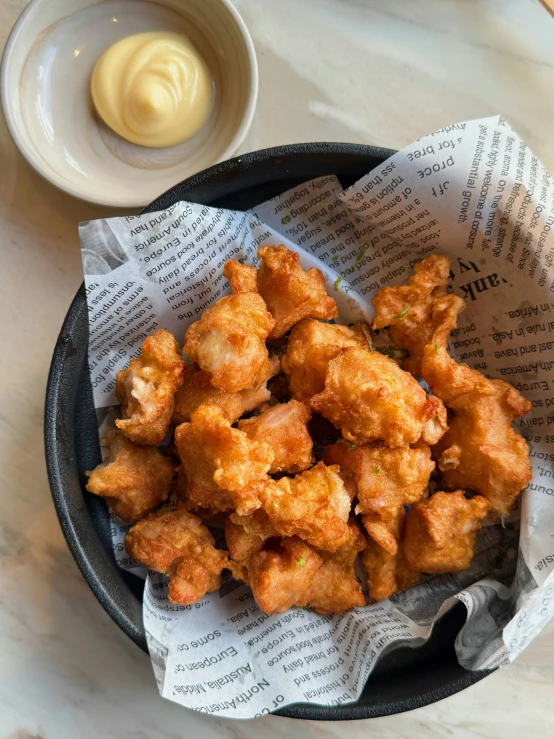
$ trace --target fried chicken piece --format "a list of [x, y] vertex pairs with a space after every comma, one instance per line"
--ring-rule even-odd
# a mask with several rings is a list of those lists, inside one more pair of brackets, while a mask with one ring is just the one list
[[306, 271], [300, 266], [298, 254], [282, 245], [261, 247], [257, 253], [261, 261], [257, 278], [257, 288], [276, 322], [268, 338], [273, 339], [281, 337], [303, 318], [314, 318], [328, 320], [338, 317], [338, 310], [334, 299], [327, 295], [323, 273], [318, 269], [313, 267]]
[[236, 260], [229, 260], [224, 264], [223, 271], [224, 275], [229, 281], [232, 293], [257, 292], [257, 272], [256, 267], [245, 265]]
[[357, 554], [366, 547], [366, 541], [355, 519], [351, 518], [348, 523], [349, 539], [333, 553], [322, 551], [318, 552], [323, 560], [323, 564], [316, 573], [309, 587], [294, 605], [301, 606], [309, 605], [316, 613], [323, 615], [341, 613], [352, 608], [365, 605], [365, 599], [360, 585], [355, 576], [355, 562]]
[[[235, 579], [247, 582], [247, 565], [250, 557], [263, 549], [266, 541], [270, 536], [279, 538], [264, 511], [260, 508], [250, 514], [242, 516], [236, 513], [227, 514], [224, 525], [225, 539], [230, 559], [230, 568]], [[264, 535], [263, 531], [267, 527], [271, 535]], [[263, 523], [259, 516], [264, 517]]]
[[247, 580], [252, 589], [254, 597], [261, 610], [268, 615], [272, 615], [284, 612], [295, 604], [309, 587], [323, 562], [322, 557], [303, 541], [296, 537], [283, 539], [271, 549], [265, 549], [253, 555], [248, 559], [246, 568]]
[[344, 476], [354, 478], [357, 490], [358, 502], [355, 512], [359, 514], [368, 514], [383, 518], [395, 517], [398, 509], [402, 506], [411, 504], [420, 499], [428, 485], [429, 477], [435, 466], [431, 459], [431, 449], [427, 446], [388, 448], [379, 441], [349, 449], [344, 441], [325, 447], [324, 458], [325, 464], [338, 464]]
[[243, 516], [233, 512], [227, 519], [225, 525], [225, 535], [231, 558], [231, 569], [234, 579], [248, 581], [247, 570], [249, 558], [257, 552], [262, 550], [267, 540], [279, 536], [271, 521], [263, 509], [259, 508], [250, 514]]
[[225, 523], [225, 537], [231, 558], [231, 571], [235, 580], [241, 580], [248, 581], [248, 562], [250, 557], [263, 549], [268, 539], [279, 538], [279, 534], [270, 520], [267, 514], [261, 507], [246, 516], [241, 516], [237, 513], [231, 513]]
[[308, 431], [307, 424], [311, 417], [311, 411], [305, 404], [292, 400], [285, 404], [277, 404], [267, 409], [261, 415], [238, 422], [238, 429], [246, 433], [251, 440], [263, 440], [270, 444], [274, 453], [274, 460], [269, 472], [273, 474], [279, 472], [297, 473], [306, 470], [314, 461], [312, 452], [313, 444], [312, 439]]
[[179, 424], [190, 420], [191, 413], [202, 404], [219, 406], [232, 424], [245, 413], [255, 409], [271, 399], [271, 394], [267, 387], [268, 381], [279, 373], [280, 363], [277, 355], [269, 358], [269, 370], [264, 366], [251, 388], [232, 393], [226, 393], [212, 387], [208, 373], [200, 370], [191, 374], [175, 395], [175, 408], [171, 419], [173, 424]]
[[405, 518], [404, 509], [399, 508], [394, 518], [385, 521], [377, 517], [371, 517], [372, 521], [363, 521], [370, 536], [367, 546], [361, 554], [362, 562], [368, 578], [370, 596], [376, 600], [388, 599], [391, 595], [412, 585], [419, 579], [419, 572], [411, 568], [406, 561], [403, 551], [402, 542], [402, 536]]
[[362, 329], [362, 324], [357, 324], [351, 327], [335, 324], [329, 324], [314, 320], [304, 319], [295, 325], [290, 334], [286, 353], [282, 359], [282, 368], [289, 381], [290, 392], [294, 398], [307, 404], [313, 396], [323, 391], [325, 386], [325, 376], [330, 362], [336, 358], [342, 349], [353, 346], [368, 349], [368, 344]]
[[106, 501], [119, 517], [126, 521], [133, 522], [145, 516], [168, 498], [177, 465], [169, 458], [163, 455], [156, 447], [135, 445], [119, 429], [112, 429], [107, 432], [102, 444], [109, 447], [109, 458], [91, 471], [87, 471], [88, 482], [86, 487], [89, 492], [104, 497]]
[[175, 495], [179, 502], [179, 506], [193, 513], [206, 525], [210, 527], [223, 528], [226, 520], [227, 514], [223, 512], [214, 512], [207, 508], [201, 507], [195, 504], [187, 495], [187, 478], [183, 470], [182, 466], [178, 466], [177, 475], [173, 489]]
[[468, 393], [456, 401], [451, 401], [450, 406], [455, 413], [447, 433], [433, 450], [447, 488], [454, 489], [461, 487], [475, 491], [484, 496], [490, 503], [494, 514], [505, 515], [512, 509], [516, 497], [532, 479], [528, 443], [512, 428], [511, 420], [522, 415], [528, 410], [517, 390], [501, 380], [492, 380], [489, 396], [477, 391]]
[[225, 539], [231, 559], [237, 562], [246, 560], [254, 554], [260, 551], [263, 547], [265, 539], [254, 533], [249, 533], [244, 527], [233, 522], [230, 516], [225, 519]]
[[431, 444], [436, 443], [446, 428], [446, 412], [442, 403], [438, 398], [428, 395], [411, 375], [401, 370], [394, 361], [375, 351], [369, 352], [357, 347], [350, 347], [343, 350], [328, 366], [324, 390], [310, 400], [311, 407], [331, 421], [341, 431], [344, 438], [358, 444], [380, 439], [392, 448], [422, 441]]
[[268, 516], [262, 508], [258, 509], [246, 515], [241, 515], [236, 512], [231, 513], [229, 517], [232, 522], [238, 526], [242, 527], [249, 535], [257, 536], [263, 542], [269, 538], [279, 536], [279, 533]]
[[192, 413], [190, 422], [179, 425], [175, 431], [175, 441], [186, 477], [186, 498], [195, 506], [208, 509], [214, 512], [236, 510], [243, 515], [260, 507], [259, 494], [268, 480], [267, 473], [273, 462], [273, 450], [266, 441], [253, 441], [243, 432], [232, 427], [222, 410], [218, 406], [203, 405]]
[[490, 380], [466, 364], [458, 363], [446, 351], [447, 336], [438, 330], [433, 337], [433, 342], [426, 347], [422, 365], [424, 376], [434, 392], [439, 395], [453, 412], [447, 432], [432, 451], [443, 476], [445, 486], [450, 489], [470, 489], [487, 498], [491, 505], [491, 512], [502, 515], [510, 511], [518, 494], [532, 479], [529, 456], [529, 448], [525, 440], [512, 428], [512, 420], [522, 416], [530, 410], [531, 404], [511, 384], [499, 379]]
[[212, 535], [196, 516], [182, 508], [151, 515], [135, 524], [128, 532], [125, 538], [125, 547], [129, 554], [149, 569], [166, 574], [170, 577], [169, 590], [169, 601], [178, 604], [191, 604], [201, 599], [206, 593], [218, 590], [221, 584], [221, 570], [227, 566], [227, 552], [215, 549]]
[[197, 602], [207, 593], [219, 590], [221, 583], [221, 570], [227, 567], [227, 561], [224, 553], [214, 549], [209, 551], [209, 556], [206, 556], [206, 548], [203, 549], [201, 557], [194, 556], [194, 551], [174, 561], [167, 574], [170, 579], [168, 597], [171, 603], [186, 605]]
[[433, 310], [432, 320], [435, 327], [434, 332], [429, 343], [425, 346], [422, 359], [422, 375], [433, 391], [449, 407], [451, 402], [471, 390], [485, 390], [490, 382], [484, 375], [465, 364], [458, 363], [448, 354], [447, 347], [451, 330], [456, 326], [460, 307], [459, 303], [451, 300], [452, 296], [446, 296], [436, 301]]
[[350, 500], [339, 474], [339, 466], [326, 466], [321, 462], [310, 469], [292, 478], [284, 477], [277, 481], [271, 480], [260, 494], [262, 506], [278, 533], [283, 536], [297, 536], [317, 548], [329, 551], [334, 551], [348, 540], [348, 528], [347, 524], [351, 505]]
[[201, 319], [192, 324], [186, 332], [184, 350], [190, 359], [195, 362], [209, 375], [212, 386], [224, 392], [232, 393], [251, 388], [257, 377], [268, 372], [268, 354], [265, 342], [275, 323], [262, 298], [257, 293], [245, 292], [223, 297], [203, 313]]
[[469, 567], [473, 556], [477, 531], [481, 528], [483, 519], [491, 506], [486, 499], [478, 495], [468, 500], [462, 490], [450, 493], [438, 492], [428, 499], [414, 504], [407, 518], [403, 547], [406, 560], [410, 566], [426, 573], [437, 574], [462, 571]]
[[398, 523], [398, 517], [403, 508], [398, 508], [393, 511], [389, 512], [389, 516], [384, 518], [377, 514], [366, 514], [362, 515], [362, 522], [370, 538], [374, 541], [387, 552], [392, 555], [396, 554], [398, 550], [398, 546], [397, 531], [394, 526], [395, 522]]
[[[425, 345], [430, 342], [435, 329], [432, 319], [432, 312], [436, 299], [444, 295], [450, 269], [450, 262], [446, 257], [439, 255], [432, 255], [415, 264], [414, 273], [405, 284], [393, 287], [385, 286], [380, 288], [372, 300], [376, 312], [373, 324], [374, 330], [389, 327], [389, 333], [392, 340], [398, 347], [408, 350], [409, 356], [402, 362], [402, 368], [416, 377], [421, 376], [421, 362]], [[463, 308], [463, 300], [454, 296], [450, 297], [455, 301], [460, 301]]]
[[513, 386], [501, 380], [491, 380], [487, 391], [479, 390], [471, 391], [450, 402], [449, 406], [454, 412], [448, 431], [433, 450], [445, 484], [450, 489], [463, 488], [475, 491], [482, 495], [490, 502], [493, 512], [499, 515], [507, 514], [512, 508], [516, 497], [532, 479], [528, 444], [512, 427], [512, 419], [522, 416], [530, 409], [530, 405]]
[[171, 416], [174, 408], [174, 395], [185, 379], [185, 364], [182, 359], [178, 343], [172, 334], [162, 328], [146, 338], [141, 348], [140, 356], [130, 361], [128, 368], [118, 372], [116, 376], [116, 395], [121, 405], [123, 419], [114, 421], [128, 438], [139, 444], [157, 444], [162, 442], [168, 433]]

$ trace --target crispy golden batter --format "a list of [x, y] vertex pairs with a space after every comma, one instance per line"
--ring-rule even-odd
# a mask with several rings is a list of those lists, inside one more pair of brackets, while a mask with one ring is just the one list
[[269, 538], [279, 536], [279, 532], [276, 529], [271, 520], [262, 508], [258, 509], [246, 515], [240, 515], [235, 512], [230, 514], [230, 520], [237, 525], [242, 527], [247, 533], [256, 536], [263, 541]]
[[268, 479], [267, 473], [273, 462], [272, 446], [264, 441], [253, 441], [243, 432], [232, 427], [220, 407], [203, 405], [192, 413], [191, 422], [182, 424], [175, 429], [175, 441], [186, 477], [186, 497], [195, 506], [209, 509], [214, 512], [236, 510], [242, 515], [260, 507], [259, 494]]
[[[393, 287], [385, 286], [380, 288], [372, 300], [376, 313], [373, 323], [374, 330], [389, 327], [390, 337], [397, 346], [408, 350], [409, 356], [402, 362], [402, 367], [416, 377], [421, 376], [421, 362], [425, 345], [430, 342], [435, 329], [432, 319], [432, 309], [437, 298], [444, 295], [450, 269], [449, 259], [440, 255], [432, 255], [415, 264], [414, 273], [405, 284]], [[460, 301], [463, 307], [463, 301], [459, 298], [453, 298]]]
[[188, 497], [187, 492], [188, 485], [186, 476], [183, 470], [182, 466], [178, 466], [177, 475], [173, 489], [173, 492], [178, 500], [180, 506], [193, 513], [206, 525], [212, 527], [223, 528], [227, 515], [225, 512], [214, 512], [209, 509], [198, 506]]
[[325, 386], [325, 376], [330, 362], [338, 356], [342, 349], [352, 346], [368, 349], [368, 344], [360, 324], [350, 327], [334, 324], [329, 324], [314, 320], [305, 319], [296, 324], [290, 334], [286, 353], [282, 359], [282, 368], [289, 381], [290, 392], [294, 398], [307, 404], [313, 396], [323, 391]]
[[472, 369], [467, 365], [458, 363], [448, 354], [447, 347], [450, 334], [457, 324], [457, 317], [463, 308], [455, 297], [449, 295], [437, 300], [434, 306], [432, 319], [435, 329], [430, 341], [424, 349], [422, 360], [422, 375], [433, 391], [448, 407], [450, 402], [472, 389], [486, 389], [490, 381], [477, 371]]
[[[371, 597], [377, 600], [386, 599], [396, 592], [412, 585], [419, 579], [419, 573], [408, 565], [405, 559], [402, 546], [402, 536], [405, 515], [403, 508], [399, 508], [396, 517], [385, 521], [381, 519], [374, 522], [380, 524], [374, 528], [365, 523], [366, 528], [371, 536], [368, 540], [366, 549], [361, 554], [362, 562], [368, 578], [369, 592]], [[382, 528], [386, 526], [387, 532]]]
[[239, 421], [238, 428], [246, 433], [251, 440], [263, 440], [270, 444], [274, 453], [274, 459], [269, 474], [280, 472], [296, 473], [307, 469], [314, 461], [312, 452], [313, 442], [307, 428], [307, 424], [311, 417], [311, 411], [305, 404], [292, 400], [285, 404], [277, 404], [267, 409], [260, 415], [252, 418]]
[[475, 496], [469, 500], [465, 498], [463, 491], [459, 490], [451, 493], [438, 492], [428, 499], [414, 504], [407, 518], [403, 547], [405, 556], [409, 565], [423, 572], [434, 574], [463, 571], [469, 567], [473, 556], [476, 535], [482, 524], [482, 519], [487, 515], [490, 505], [486, 499], [480, 496]]
[[258, 271], [257, 284], [258, 291], [265, 301], [276, 322], [269, 338], [279, 338], [288, 332], [296, 323], [305, 318], [313, 318], [329, 320], [338, 316], [336, 302], [326, 294], [325, 282], [321, 271], [313, 267], [305, 272], [300, 265], [298, 254], [282, 245], [261, 247], [257, 253], [261, 263]]
[[365, 548], [366, 541], [355, 519], [351, 518], [348, 523], [349, 533], [349, 539], [333, 553], [322, 551], [318, 552], [323, 560], [323, 564], [316, 573], [309, 587], [295, 605], [302, 606], [309, 605], [316, 613], [324, 615], [328, 614], [341, 613], [352, 608], [365, 605], [365, 599], [360, 585], [355, 576], [355, 562], [357, 554]]
[[357, 488], [358, 504], [355, 512], [359, 514], [371, 514], [386, 518], [395, 517], [399, 507], [416, 502], [422, 496], [428, 485], [429, 477], [435, 466], [431, 459], [431, 452], [428, 446], [388, 448], [379, 441], [349, 449], [346, 443], [339, 442], [324, 449], [324, 460], [326, 464], [339, 464], [342, 474], [353, 475]]
[[413, 377], [399, 368], [396, 362], [375, 351], [369, 352], [355, 346], [343, 350], [328, 366], [325, 383], [325, 390], [312, 398], [310, 404], [312, 408], [330, 420], [342, 433], [347, 440], [360, 444], [381, 438], [391, 448], [417, 442], [421, 439], [427, 443], [436, 443], [444, 431], [446, 424], [446, 412], [441, 401], [433, 396], [428, 396]]
[[128, 532], [125, 538], [125, 547], [129, 554], [149, 569], [166, 574], [170, 577], [169, 590], [169, 600], [174, 603], [189, 604], [200, 600], [206, 592], [211, 592], [219, 589], [221, 582], [221, 570], [227, 566], [227, 552], [215, 549], [212, 535], [196, 516], [181, 508], [172, 511], [150, 515], [133, 526]]
[[227, 561], [224, 553], [214, 548], [203, 547], [201, 557], [192, 552], [175, 560], [167, 573], [170, 578], [168, 596], [171, 603], [186, 605], [197, 602], [208, 592], [217, 591], [221, 585], [221, 570], [227, 567]]
[[232, 293], [257, 292], [257, 272], [256, 267], [245, 265], [236, 260], [229, 260], [224, 265], [223, 272], [230, 284]]
[[248, 558], [262, 549], [264, 544], [264, 539], [257, 535], [249, 532], [243, 527], [233, 522], [231, 518], [227, 517], [225, 521], [225, 539], [231, 559], [239, 562]]
[[266, 373], [268, 369], [268, 354], [265, 341], [275, 323], [262, 298], [256, 293], [247, 292], [235, 294], [221, 298], [211, 307], [204, 311], [199, 321], [192, 324], [186, 332], [184, 350], [190, 359], [198, 364], [200, 368], [209, 374], [212, 386], [221, 391], [232, 393], [251, 388], [257, 377]]
[[397, 554], [398, 548], [398, 543], [397, 532], [394, 527], [395, 522], [398, 522], [399, 515], [403, 510], [403, 508], [397, 508], [393, 513], [392, 510], [387, 518], [383, 518], [377, 514], [366, 514], [362, 515], [362, 522], [366, 531], [370, 538], [391, 555]]
[[334, 551], [349, 539], [347, 522], [350, 511], [350, 500], [339, 474], [338, 466], [327, 467], [322, 462], [293, 478], [284, 477], [277, 481], [271, 480], [260, 494], [262, 506], [278, 533], [283, 536], [298, 536], [317, 548]]
[[303, 541], [296, 537], [283, 539], [273, 547], [259, 552], [250, 557], [247, 566], [247, 577], [257, 603], [262, 611], [268, 615], [282, 613], [294, 605], [308, 588], [313, 580], [316, 573], [323, 563], [322, 557]]
[[278, 357], [274, 356], [269, 359], [269, 371], [264, 367], [251, 388], [232, 393], [226, 393], [212, 387], [208, 373], [200, 370], [191, 374], [175, 395], [175, 408], [171, 419], [173, 424], [179, 424], [190, 420], [191, 413], [201, 405], [216, 405], [222, 410], [232, 424], [245, 413], [258, 407], [271, 399], [271, 394], [267, 388], [267, 382], [279, 372], [280, 366]]
[[511, 421], [527, 412], [531, 406], [515, 388], [501, 380], [491, 380], [487, 392], [478, 390], [467, 393], [455, 400], [450, 401], [449, 406], [454, 412], [448, 431], [433, 450], [445, 484], [450, 489], [463, 488], [475, 491], [484, 496], [490, 502], [493, 512], [500, 515], [506, 514], [512, 509], [515, 499], [520, 492], [532, 479], [528, 443], [512, 428]]
[[116, 380], [116, 394], [121, 406], [123, 419], [115, 422], [128, 438], [139, 444], [157, 444], [162, 442], [168, 433], [171, 416], [174, 408], [174, 395], [185, 379], [185, 365], [182, 359], [178, 344], [173, 335], [162, 328], [146, 338], [141, 348], [141, 355], [131, 361], [128, 368], [117, 373]]
[[446, 349], [447, 335], [439, 329], [433, 336], [433, 342], [426, 347], [422, 364], [424, 376], [434, 392], [439, 395], [453, 412], [448, 431], [433, 450], [433, 454], [443, 475], [445, 485], [450, 489], [470, 489], [482, 495], [491, 503], [493, 513], [505, 514], [510, 511], [517, 495], [532, 479], [527, 442], [512, 429], [512, 420], [530, 411], [531, 404], [510, 384], [498, 379], [490, 380], [479, 372], [451, 358]]
[[109, 457], [107, 461], [100, 464], [91, 472], [86, 472], [89, 479], [86, 487], [89, 492], [104, 497], [110, 506], [123, 520], [133, 522], [145, 516], [168, 498], [177, 464], [162, 454], [156, 447], [134, 445], [120, 430], [112, 429], [106, 435], [103, 444], [109, 447]]
[[263, 549], [268, 539], [281, 538], [265, 512], [261, 508], [246, 516], [240, 516], [236, 513], [232, 513], [225, 522], [225, 537], [231, 558], [230, 565], [233, 577], [238, 580], [248, 581], [248, 566], [250, 557]]

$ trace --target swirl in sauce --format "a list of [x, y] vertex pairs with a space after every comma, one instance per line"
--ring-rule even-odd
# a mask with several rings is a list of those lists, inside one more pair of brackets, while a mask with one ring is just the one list
[[191, 137], [200, 130], [210, 115], [214, 96], [213, 81], [207, 66], [187, 37], [181, 34], [168, 32], [146, 32], [122, 39], [107, 49], [97, 62], [92, 76], [91, 87], [93, 101], [98, 113], [107, 125], [123, 138], [142, 146], [158, 148], [173, 146]]

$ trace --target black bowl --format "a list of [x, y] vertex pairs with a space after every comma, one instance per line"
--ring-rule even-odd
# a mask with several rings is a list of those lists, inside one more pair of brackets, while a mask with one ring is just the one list
[[[88, 338], [87, 311], [83, 284], [78, 292], [68, 312], [55, 348], [48, 381], [45, 414], [45, 442], [48, 473], [54, 502], [61, 526], [72, 553], [86, 581], [106, 611], [137, 645], [147, 650], [142, 618], [142, 581], [116, 566], [109, 529], [108, 511], [102, 500], [86, 492], [84, 470], [93, 468], [100, 460], [96, 421], [86, 357]], [[224, 162], [181, 182], [147, 207], [144, 213], [163, 209], [180, 200], [245, 210], [311, 178], [335, 173], [346, 187], [391, 155], [393, 151], [358, 145], [317, 143], [281, 147], [259, 151]], [[465, 608], [460, 604], [437, 623], [429, 641], [421, 648], [402, 648], [381, 659], [357, 703], [329, 708], [301, 703], [281, 709], [277, 714], [294, 718], [326, 720], [361, 719], [397, 713], [429, 704], [459, 691], [484, 677], [488, 672], [468, 672], [458, 665], [454, 650], [454, 640], [465, 619]]]

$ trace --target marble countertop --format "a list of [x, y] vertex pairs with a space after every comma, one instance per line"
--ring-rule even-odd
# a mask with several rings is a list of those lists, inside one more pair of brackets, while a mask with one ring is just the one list
[[[109, 619], [83, 581], [62, 537], [50, 497], [43, 456], [42, 433], [43, 399], [51, 354], [62, 320], [82, 277], [76, 222], [110, 214], [58, 192], [30, 169], [14, 147], [2, 119], [0, 123], [0, 294], [2, 359], [0, 367], [0, 739], [152, 738], [175, 739], [186, 736], [242, 738], [269, 737], [307, 738], [371, 735], [386, 738], [554, 736], [554, 624], [547, 628], [518, 661], [463, 692], [438, 703], [405, 714], [349, 724], [321, 724], [271, 717], [250, 723], [199, 716], [159, 698], [148, 659]], [[351, 141], [399, 148], [429, 131], [455, 121], [502, 112], [550, 170], [554, 172], [554, 137], [550, 134], [554, 115], [554, 21], [536, 0], [278, 0], [237, 0], [237, 5], [253, 35], [260, 64], [260, 97], [255, 122], [241, 151], [300, 141]], [[0, 45], [25, 5], [25, 0], [0, 0]]]

